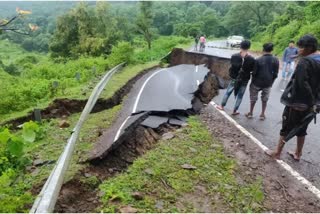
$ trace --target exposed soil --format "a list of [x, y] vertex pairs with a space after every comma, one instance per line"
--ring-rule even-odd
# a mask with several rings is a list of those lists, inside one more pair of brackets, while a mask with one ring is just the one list
[[238, 179], [244, 182], [248, 179], [255, 179], [260, 176], [263, 180], [263, 186], [265, 195], [264, 208], [265, 212], [320, 212], [320, 200], [303, 186], [302, 184], [293, 177], [275, 161], [264, 154], [262, 150], [219, 113], [219, 112], [209, 105], [208, 107], [202, 110], [200, 117], [204, 121], [208, 128], [216, 139], [223, 143], [226, 153], [236, 160], [239, 167], [237, 174]]
[[173, 66], [181, 64], [192, 64], [196, 65], [203, 64], [210, 70], [205, 77], [203, 82], [199, 86], [198, 90], [194, 92], [194, 97], [192, 101], [193, 109], [195, 112], [199, 112], [204, 106], [203, 104], [207, 104], [218, 94], [218, 90], [227, 86], [229, 80], [228, 69], [230, 65], [229, 59], [197, 53], [187, 52], [182, 49], [176, 49], [173, 49], [170, 55], [170, 66]]
[[60, 193], [54, 212], [73, 213], [96, 212], [100, 204], [99, 199], [99, 191], [96, 187], [99, 185], [93, 186], [82, 181], [89, 177], [96, 176], [100, 182], [105, 180], [118, 174], [125, 171], [133, 162], [135, 159], [154, 147], [157, 142], [161, 137], [162, 134], [176, 129], [176, 127], [165, 124], [157, 129], [146, 128], [142, 126], [138, 126], [133, 133], [124, 140], [122, 144], [117, 147], [116, 149], [109, 153], [107, 157], [94, 163], [89, 165], [86, 169], [82, 170], [74, 179], [64, 184]]
[[[87, 102], [87, 99], [83, 100], [71, 99], [61, 98], [63, 99], [57, 99], [52, 102], [47, 108], [41, 110], [41, 119], [59, 118], [63, 116], [68, 116], [72, 114], [82, 112]], [[107, 99], [99, 99], [91, 112], [94, 113], [109, 109], [121, 103], [123, 99], [130, 91], [135, 82], [151, 70], [159, 67], [158, 65], [144, 70], [134, 77], [127, 82], [126, 84], [116, 91], [112, 97]], [[11, 125], [12, 129], [14, 129], [18, 126], [23, 123], [31, 120], [35, 120], [33, 112], [29, 112], [27, 115], [13, 120], [8, 121], [0, 125]]]

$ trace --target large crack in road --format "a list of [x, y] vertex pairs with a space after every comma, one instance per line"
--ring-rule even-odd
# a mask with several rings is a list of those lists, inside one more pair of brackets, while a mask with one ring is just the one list
[[[151, 149], [153, 144], [157, 142], [165, 132], [178, 128], [184, 125], [187, 117], [192, 114], [196, 114], [212, 100], [220, 99], [219, 94], [219, 89], [226, 87], [228, 80], [229, 56], [236, 51], [225, 53], [223, 58], [216, 55], [217, 51], [216, 49], [213, 54], [207, 54], [190, 52], [186, 52], [181, 49], [174, 49], [169, 57], [170, 59], [170, 67], [162, 69], [158, 68], [149, 71], [139, 78], [131, 88], [116, 121], [113, 126], [104, 132], [89, 155], [89, 160], [91, 164], [79, 174], [83, 177], [86, 173], [98, 175], [99, 179], [102, 180], [115, 175], [114, 171], [118, 170], [123, 171], [140, 155]], [[99, 205], [97, 193], [95, 190], [85, 187], [75, 191], [77, 184], [77, 176], [75, 178], [63, 186], [55, 211], [64, 212], [92, 212], [94, 208]], [[268, 135], [268, 132], [259, 129], [261, 133]], [[79, 199], [75, 196], [80, 194], [84, 196]], [[86, 203], [94, 205], [88, 207]], [[75, 199], [79, 202], [75, 204]], [[76, 208], [79, 204], [80, 208]]]
[[197, 66], [191, 65], [180, 65], [167, 68], [153, 70], [139, 80], [128, 95], [128, 99], [123, 104], [122, 110], [113, 126], [103, 133], [91, 154], [89, 160], [92, 160], [104, 158], [108, 153], [110, 151], [122, 143], [135, 128], [140, 124], [146, 127], [156, 128], [165, 123], [173, 125], [182, 125], [185, 121], [187, 116], [193, 113], [192, 100], [195, 92], [209, 70], [202, 65]]

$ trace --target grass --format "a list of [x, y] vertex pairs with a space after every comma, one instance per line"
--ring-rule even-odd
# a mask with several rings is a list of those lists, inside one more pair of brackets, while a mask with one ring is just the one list
[[250, 50], [260, 52], [262, 52], [262, 49], [263, 43], [255, 41], [251, 41], [251, 46]]
[[8, 40], [0, 40], [0, 50], [5, 50], [0, 54], [0, 58], [3, 63], [7, 65], [19, 60], [20, 60], [26, 56], [26, 55], [30, 56], [34, 56], [38, 58], [38, 59], [42, 58], [41, 59], [45, 58], [45, 55], [42, 54], [29, 52], [22, 49], [21, 46], [18, 45], [13, 43]]
[[155, 66], [159, 64], [159, 61], [152, 61], [144, 64], [134, 65], [130, 65], [126, 67], [122, 70], [114, 75], [110, 81], [107, 85], [101, 96], [102, 97], [106, 99], [111, 97], [118, 89], [125, 85], [125, 83], [131, 79], [132, 78], [139, 74], [142, 70]]
[[[176, 133], [176, 137], [168, 141], [163, 141], [158, 144], [156, 148], [136, 160], [127, 172], [113, 178], [105, 181], [100, 186], [102, 194], [101, 200], [104, 205], [96, 211], [111, 212], [119, 212], [119, 209], [124, 206], [130, 206], [136, 208], [140, 212], [201, 212], [196, 206], [192, 197], [187, 197], [194, 195], [201, 198], [209, 197], [210, 212], [218, 212], [222, 210], [229, 212], [257, 212], [261, 210], [260, 205], [263, 201], [264, 197], [261, 185], [261, 180], [254, 181], [245, 185], [238, 183], [236, 178], [237, 168], [235, 161], [225, 155], [221, 144], [212, 138], [207, 130], [197, 117], [193, 117], [189, 119], [189, 126]], [[143, 200], [136, 200], [131, 196], [133, 192], [139, 191], [144, 196]], [[196, 167], [196, 170], [186, 170], [180, 166], [184, 164], [190, 164]], [[198, 186], [204, 188], [206, 193], [199, 196]], [[147, 169], [153, 173], [146, 173]], [[159, 202], [161, 205], [159, 209]]]
[[[35, 198], [28, 192], [32, 189], [42, 185], [49, 175], [54, 166], [55, 161], [57, 161], [65, 146], [73, 128], [77, 122], [80, 116], [80, 113], [70, 115], [67, 119], [70, 124], [70, 128], [60, 129], [58, 125], [61, 119], [52, 119], [48, 121], [44, 121], [41, 125], [41, 127], [46, 133], [44, 138], [38, 141], [31, 143], [26, 146], [26, 155], [30, 161], [29, 166], [29, 170], [22, 172], [8, 190], [3, 199], [8, 201], [7, 206], [0, 208], [0, 212], [24, 212], [28, 210], [20, 208], [29, 203], [32, 203]], [[72, 179], [80, 170], [87, 166], [83, 161], [86, 160], [86, 156], [91, 149], [93, 145], [97, 140], [101, 129], [108, 129], [116, 118], [122, 106], [120, 104], [110, 109], [94, 114], [90, 114], [88, 119], [84, 124], [81, 130], [74, 154], [66, 176], [65, 177], [65, 182]], [[143, 70], [152, 66], [157, 65], [157, 62], [151, 62], [145, 64], [125, 67], [122, 71], [116, 74], [111, 78], [110, 83], [105, 89], [101, 97], [106, 98], [110, 97], [130, 79]], [[51, 162], [50, 164], [45, 164], [42, 166], [36, 167], [32, 166], [32, 160], [35, 160], [38, 159]], [[9, 202], [10, 198], [14, 198], [21, 201], [15, 205], [10, 203]], [[90, 185], [98, 185], [94, 178], [84, 181], [90, 183]]]
[[[76, 123], [80, 115], [78, 114], [74, 114], [67, 119], [70, 123], [70, 127], [65, 129], [61, 129], [58, 127], [59, 119], [51, 119], [50, 121], [42, 123], [42, 128], [45, 130], [46, 136], [42, 139], [26, 146], [26, 156], [30, 161], [26, 171], [20, 173], [20, 175], [16, 177], [14, 182], [8, 180], [9, 186], [5, 192], [1, 191], [1, 200], [6, 203], [0, 207], [0, 212], [27, 212], [26, 205], [33, 203], [35, 196], [32, 196], [30, 192], [32, 189], [42, 187], [43, 182], [47, 179], [49, 175], [65, 146], [72, 130]], [[110, 109], [90, 115], [88, 119], [81, 129], [79, 139], [66, 175], [64, 180], [65, 182], [73, 178], [82, 168], [86, 167], [86, 164], [81, 163], [86, 159], [86, 156], [98, 138], [99, 129], [106, 129], [111, 126], [121, 108], [121, 104]], [[32, 166], [32, 161], [37, 159], [41, 159], [43, 161], [48, 161], [52, 163], [36, 167]], [[92, 178], [86, 182], [90, 182], [93, 185], [97, 185], [95, 180]], [[12, 204], [12, 200], [17, 201]]]
[[[107, 99], [111, 97], [118, 89], [125, 85], [127, 81], [128, 81], [139, 73], [144, 69], [149, 68], [158, 64], [158, 61], [153, 61], [143, 64], [126, 66], [124, 69], [114, 75], [109, 82], [106, 87], [101, 96], [103, 98]], [[83, 99], [87, 99], [90, 95], [93, 89], [100, 79], [101, 78], [96, 78], [85, 85], [80, 85], [70, 88], [66, 89], [65, 95], [60, 95], [54, 98], [62, 98], [79, 99], [79, 100]], [[47, 107], [53, 101], [51, 100], [38, 103], [36, 106], [28, 108], [18, 112], [14, 112], [10, 114], [3, 115], [0, 120], [2, 122], [8, 121], [26, 115], [28, 112], [33, 111], [34, 108], [43, 109]]]
[[[9, 120], [26, 115], [29, 112], [36, 108], [42, 109], [46, 107], [51, 103], [53, 99], [62, 98], [85, 99], [89, 97], [90, 93], [101, 76], [114, 65], [112, 54], [106, 59], [102, 57], [82, 57], [76, 60], [68, 60], [65, 64], [61, 62], [54, 62], [44, 55], [24, 51], [19, 46], [6, 41], [0, 41], [0, 47], [9, 47], [9, 53], [3, 52], [0, 55], [3, 62], [2, 65], [0, 61], [0, 84], [3, 90], [0, 93], [2, 99], [0, 102], [0, 123], [4, 123]], [[154, 41], [152, 50], [148, 50], [145, 46], [137, 47], [131, 65], [114, 77], [122, 81], [126, 81], [139, 72], [139, 69], [143, 69], [156, 64], [163, 57], [175, 46], [185, 47], [189, 46], [190, 40], [186, 38], [173, 36], [171, 37], [161, 37]], [[115, 90], [123, 85], [118, 85], [118, 81], [114, 81], [108, 84], [105, 95], [111, 96]], [[76, 72], [80, 74], [80, 79], [78, 82], [75, 77]], [[54, 89], [53, 84], [54, 80], [58, 82], [58, 87]], [[11, 76], [7, 73], [12, 71]]]

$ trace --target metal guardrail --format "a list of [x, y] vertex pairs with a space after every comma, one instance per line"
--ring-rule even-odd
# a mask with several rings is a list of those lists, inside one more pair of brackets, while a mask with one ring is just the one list
[[59, 158], [57, 163], [51, 173], [40, 193], [36, 199], [29, 213], [51, 213], [54, 209], [55, 204], [59, 195], [60, 190], [63, 183], [64, 176], [68, 168], [75, 146], [77, 140], [82, 126], [89, 114], [93, 108], [101, 93], [112, 76], [112, 75], [118, 71], [123, 67], [125, 63], [121, 63], [109, 71], [100, 81], [96, 86], [93, 91], [89, 98], [85, 107], [77, 123], [72, 132], [72, 134], [67, 143], [63, 152]]

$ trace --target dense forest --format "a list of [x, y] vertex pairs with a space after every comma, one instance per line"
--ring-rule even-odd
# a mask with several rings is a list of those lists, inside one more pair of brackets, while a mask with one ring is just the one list
[[[119, 79], [123, 82], [127, 81], [146, 65], [156, 65], [174, 46], [189, 47], [193, 44], [193, 38], [202, 34], [210, 39], [225, 38], [231, 35], [241, 35], [253, 41], [253, 49], [259, 51], [263, 42], [273, 42], [275, 46], [275, 54], [280, 55], [291, 39], [296, 40], [303, 34], [312, 33], [320, 40], [320, 2], [267, 2], [263, 1], [247, 2], [212, 2], [206, 1], [188, 2], [102, 2], [40, 2], [15, 1], [0, 3], [0, 123], [24, 115], [32, 109], [45, 107], [55, 98], [65, 98], [86, 99], [94, 84], [105, 71], [124, 61], [128, 62], [129, 74], [121, 73]], [[1, 193], [0, 212], [22, 212], [27, 210], [26, 205], [32, 203], [33, 198], [29, 192], [33, 185], [38, 185], [48, 174], [49, 168], [35, 179], [29, 173], [27, 179], [20, 176], [33, 157], [32, 151], [44, 152], [39, 145], [47, 143], [44, 139], [50, 137], [50, 142], [54, 142], [54, 130], [50, 122], [40, 125], [29, 121], [17, 134], [12, 134], [7, 127], [0, 127], [0, 189]], [[17, 15], [18, 8], [28, 11], [7, 25], [8, 21]], [[29, 33], [26, 35], [10, 31], [6, 27]], [[28, 27], [37, 25], [37, 30], [30, 32]], [[61, 142], [69, 135], [66, 131], [65, 136], [61, 135]], [[113, 92], [121, 86], [117, 85], [109, 93]], [[58, 157], [58, 149], [54, 157]], [[39, 144], [29, 144], [37, 141]], [[53, 130], [52, 134], [47, 130]]]
[[[149, 25], [151, 37], [175, 35], [186, 37], [203, 34], [210, 37], [224, 37], [235, 34], [244, 36], [259, 41], [272, 41], [280, 45], [283, 49], [285, 37], [290, 37], [294, 39], [307, 32], [311, 32], [319, 36], [319, 2], [203, 2], [153, 2], [146, 6], [150, 16], [145, 18], [138, 12], [140, 5], [136, 2], [97, 2], [78, 3], [74, 2], [63, 2], [58, 4], [54, 2], [22, 2], [18, 5], [24, 9], [33, 11], [32, 15], [19, 20], [15, 24], [22, 28], [25, 22], [33, 23], [41, 27], [30, 37], [14, 34], [3, 34], [0, 39], [6, 38], [21, 45], [27, 51], [51, 52], [54, 56], [73, 56], [84, 54], [96, 56], [110, 53], [111, 47], [119, 41], [127, 41], [132, 43], [139, 33], [138, 22]], [[16, 3], [10, 2], [1, 2], [0, 13], [4, 18], [8, 18], [14, 14]]]

